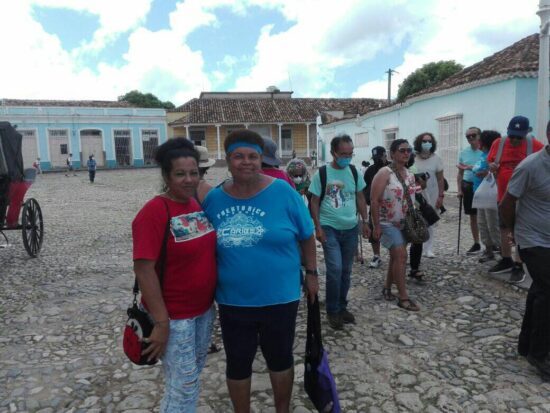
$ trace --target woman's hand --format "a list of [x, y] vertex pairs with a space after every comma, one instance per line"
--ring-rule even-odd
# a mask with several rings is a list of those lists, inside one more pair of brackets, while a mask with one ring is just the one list
[[314, 275], [306, 274], [305, 281], [305, 291], [310, 303], [314, 303], [316, 295], [318, 294], [319, 290], [318, 276]]
[[437, 209], [441, 208], [442, 204], [443, 206], [443, 201], [444, 197], [443, 196], [439, 196], [436, 202], [435, 207]]
[[169, 320], [155, 324], [150, 336], [147, 338], [143, 338], [143, 341], [150, 344], [142, 353], [142, 355], [149, 355], [148, 361], [157, 360], [163, 356], [165, 352], [165, 350], [169, 335]]

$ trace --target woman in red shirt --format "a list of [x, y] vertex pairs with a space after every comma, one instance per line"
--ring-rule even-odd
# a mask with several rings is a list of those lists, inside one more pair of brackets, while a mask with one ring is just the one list
[[[188, 139], [171, 139], [158, 148], [155, 160], [161, 168], [166, 191], [147, 202], [137, 215], [132, 224], [134, 270], [142, 293], [142, 305], [149, 313], [154, 322], [154, 328], [150, 336], [144, 339], [152, 344], [143, 352], [151, 359], [162, 358], [165, 377], [165, 393], [161, 403], [161, 412], [177, 411], [194, 412], [198, 398], [200, 373], [205, 363], [215, 313], [212, 306], [216, 281], [216, 262], [215, 258], [216, 234], [197, 201], [193, 197], [199, 182], [199, 154]], [[160, 257], [168, 221], [170, 228], [166, 242], [166, 250], [163, 274], [158, 273], [162, 265]]]

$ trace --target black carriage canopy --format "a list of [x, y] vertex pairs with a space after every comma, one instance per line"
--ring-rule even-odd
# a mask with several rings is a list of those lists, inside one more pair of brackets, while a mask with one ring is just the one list
[[24, 176], [24, 171], [22, 153], [22, 135], [18, 133], [14, 127], [8, 122], [0, 122], [0, 177], [4, 176], [9, 178], [9, 181], [22, 181]]

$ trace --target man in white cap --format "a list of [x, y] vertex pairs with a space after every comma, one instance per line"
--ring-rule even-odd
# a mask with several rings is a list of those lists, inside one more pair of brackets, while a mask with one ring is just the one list
[[199, 161], [199, 170], [200, 180], [199, 184], [197, 188], [197, 199], [201, 204], [208, 192], [212, 187], [204, 179], [205, 174], [206, 174], [208, 169], [215, 164], [216, 160], [209, 158], [208, 148], [201, 146], [195, 145], [195, 149], [198, 151], [200, 156]]

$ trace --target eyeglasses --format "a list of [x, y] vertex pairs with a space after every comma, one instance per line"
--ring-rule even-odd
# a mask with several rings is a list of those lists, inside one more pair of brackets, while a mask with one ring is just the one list
[[469, 140], [477, 138], [478, 135], [476, 134], [468, 134], [467, 133], [466, 138]]
[[408, 154], [412, 153], [412, 148], [408, 147], [410, 148], [399, 148], [397, 149], [399, 152], [404, 154], [405, 153], [410, 153]]
[[428, 139], [424, 140], [424, 139], [420, 142], [425, 143], [431, 143], [432, 142], [431, 139]]

